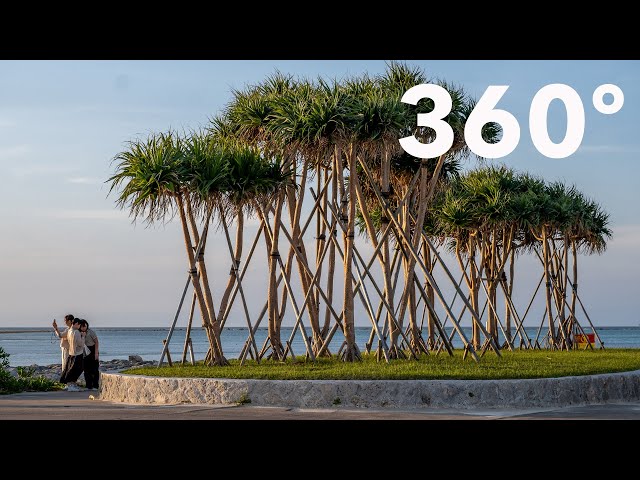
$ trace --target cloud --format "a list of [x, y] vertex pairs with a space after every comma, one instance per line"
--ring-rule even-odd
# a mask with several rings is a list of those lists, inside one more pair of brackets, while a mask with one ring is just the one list
[[583, 145], [579, 148], [578, 152], [583, 153], [640, 153], [640, 146], [628, 145]]
[[10, 168], [11, 173], [19, 177], [38, 175], [49, 175], [54, 174], [67, 173], [73, 169], [68, 166], [45, 164], [33, 164], [31, 165], [22, 165], [14, 166]]
[[125, 220], [130, 221], [128, 213], [124, 211], [115, 209], [113, 210], [105, 210], [95, 209], [93, 210], [68, 210], [54, 211], [49, 213], [48, 216], [58, 219], [71, 219], [94, 220]]
[[610, 242], [611, 245], [615, 245], [617, 247], [627, 247], [640, 248], [640, 225], [622, 225], [612, 227], [613, 233], [612, 239]]
[[102, 184], [103, 180], [100, 179], [95, 177], [71, 177], [66, 179], [68, 183], [77, 184], [82, 184], [91, 185]]
[[[32, 152], [33, 150], [31, 146], [26, 144], [17, 145], [4, 147], [0, 147], [0, 160], [8, 158], [22, 157]], [[0, 127], [3, 126], [1, 119], [0, 121]]]

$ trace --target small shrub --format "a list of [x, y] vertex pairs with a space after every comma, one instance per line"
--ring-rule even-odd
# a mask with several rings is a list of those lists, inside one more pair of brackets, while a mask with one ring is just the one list
[[57, 382], [48, 379], [42, 376], [34, 377], [35, 367], [17, 367], [17, 377], [15, 377], [6, 370], [9, 366], [9, 355], [0, 346], [0, 394], [7, 394], [18, 393], [24, 391], [48, 391], [61, 389], [62, 385]]
[[19, 379], [22, 386], [22, 391], [48, 391], [61, 389], [62, 385], [58, 383], [43, 376], [36, 377], [32, 377], [23, 379]]
[[0, 370], [4, 371], [5, 369], [9, 367], [9, 357], [10, 355], [4, 351], [4, 350], [0, 345]]
[[22, 366], [18, 366], [16, 369], [19, 378], [20, 378], [24, 379], [33, 377], [33, 376], [35, 372], [35, 367], [27, 366], [29, 367]]
[[18, 379], [14, 377], [7, 371], [3, 369], [0, 369], [0, 394], [5, 394], [16, 393], [20, 391]]

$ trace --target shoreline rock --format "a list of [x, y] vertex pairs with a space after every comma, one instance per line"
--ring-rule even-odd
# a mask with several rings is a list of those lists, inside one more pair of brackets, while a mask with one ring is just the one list
[[[121, 359], [116, 359], [104, 361], [100, 361], [99, 371], [112, 373], [121, 371], [129, 368], [146, 366], [157, 365], [158, 361], [146, 361], [137, 355], [130, 355], [129, 360]], [[33, 365], [9, 367], [6, 370], [14, 376], [18, 377], [18, 368], [29, 369], [33, 369], [32, 377], [37, 377], [42, 376], [51, 380], [58, 381], [61, 375], [61, 364], [39, 365], [33, 364]], [[84, 374], [80, 374], [79, 380], [82, 384], [84, 381]]]

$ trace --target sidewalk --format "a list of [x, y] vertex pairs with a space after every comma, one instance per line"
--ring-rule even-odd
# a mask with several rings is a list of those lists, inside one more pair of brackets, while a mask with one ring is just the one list
[[595, 405], [547, 409], [479, 411], [467, 410], [422, 409], [418, 410], [385, 410], [337, 408], [333, 409], [299, 409], [268, 407], [253, 407], [249, 405], [218, 406], [186, 404], [176, 405], [132, 405], [89, 399], [90, 394], [99, 397], [96, 391], [70, 392], [57, 391], [53, 392], [30, 392], [0, 396], [0, 420], [205, 420], [427, 420], [438, 420], [555, 419], [589, 419], [640, 420], [640, 402], [617, 404]]

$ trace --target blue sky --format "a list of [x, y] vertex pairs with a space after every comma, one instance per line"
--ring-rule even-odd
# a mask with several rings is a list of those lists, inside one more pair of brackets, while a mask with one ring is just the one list
[[[231, 98], [230, 89], [258, 82], [277, 69], [293, 75], [339, 77], [384, 71], [385, 61], [237, 61], [0, 61], [0, 208], [2, 231], [0, 238], [0, 326], [44, 326], [70, 312], [91, 320], [94, 326], [166, 326], [174, 314], [185, 278], [186, 264], [179, 225], [175, 222], [151, 229], [131, 224], [126, 214], [117, 210], [104, 182], [113, 172], [112, 158], [125, 147], [126, 140], [169, 129], [195, 129], [205, 125]], [[489, 85], [511, 85], [498, 106], [513, 113], [521, 125], [520, 146], [500, 163], [572, 184], [599, 201], [610, 214], [614, 237], [604, 255], [582, 259], [580, 293], [592, 319], [597, 325], [639, 325], [640, 285], [636, 271], [640, 263], [640, 141], [638, 132], [640, 108], [640, 61], [446, 61], [408, 61], [425, 69], [429, 74], [461, 85], [477, 99]], [[586, 126], [581, 148], [568, 159], [547, 159], [534, 149], [527, 130], [530, 101], [540, 88], [551, 83], [567, 83], [582, 97], [586, 115]], [[598, 114], [591, 102], [592, 91], [602, 83], [615, 83], [625, 92], [625, 103], [621, 111], [613, 115]], [[550, 137], [557, 142], [564, 136], [565, 114], [561, 102], [553, 102], [549, 110]], [[535, 264], [524, 260], [522, 270], [525, 284], [538, 275]], [[226, 276], [228, 264], [226, 255], [207, 259]], [[264, 281], [257, 266], [253, 279], [246, 286], [259, 288]], [[231, 324], [241, 326], [245, 320], [236, 317]]]

